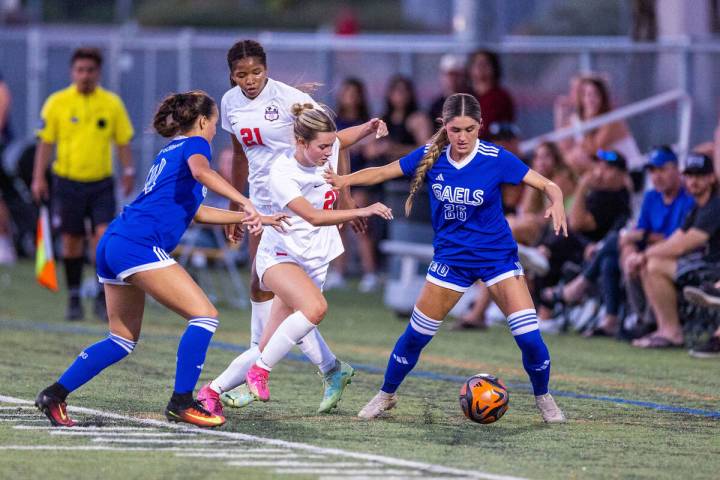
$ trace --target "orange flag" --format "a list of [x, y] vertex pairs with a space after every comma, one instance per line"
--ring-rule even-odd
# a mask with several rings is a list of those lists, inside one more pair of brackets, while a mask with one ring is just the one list
[[58, 285], [51, 233], [49, 222], [49, 214], [47, 206], [44, 205], [40, 207], [37, 226], [36, 241], [36, 263], [35, 267], [36, 273], [36, 278], [39, 284], [53, 291], [58, 291]]

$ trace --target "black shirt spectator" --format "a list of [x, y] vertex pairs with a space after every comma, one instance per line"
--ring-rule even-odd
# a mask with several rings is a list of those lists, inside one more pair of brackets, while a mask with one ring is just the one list
[[707, 243], [703, 248], [704, 260], [709, 263], [720, 262], [720, 197], [715, 193], [712, 198], [702, 207], [696, 206], [688, 215], [684, 223], [681, 227], [683, 231], [687, 231], [691, 228], [696, 228], [708, 234], [709, 238]]
[[586, 198], [586, 208], [595, 220], [596, 226], [594, 230], [582, 232], [586, 237], [593, 241], [598, 241], [605, 237], [610, 231], [617, 230], [623, 227], [627, 222], [631, 214], [629, 206], [630, 196], [629, 192], [626, 188], [619, 190], [594, 190], [589, 193]]

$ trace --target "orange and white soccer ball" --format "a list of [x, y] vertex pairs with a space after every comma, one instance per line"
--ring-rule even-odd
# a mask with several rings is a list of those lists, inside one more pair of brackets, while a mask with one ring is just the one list
[[461, 408], [466, 417], [475, 422], [483, 424], [487, 424], [492, 423], [500, 419], [507, 410], [509, 403], [509, 394], [503, 382], [495, 376], [488, 374], [477, 374], [467, 379], [460, 389], [460, 394], [459, 399]]

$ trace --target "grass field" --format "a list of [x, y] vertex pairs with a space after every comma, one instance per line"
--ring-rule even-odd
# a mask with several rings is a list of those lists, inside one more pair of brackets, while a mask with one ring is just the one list
[[[320, 329], [338, 356], [361, 368], [337, 410], [331, 415], [316, 415], [322, 385], [312, 366], [293, 357], [274, 370], [271, 383], [272, 402], [229, 412], [227, 425], [208, 434], [166, 429], [165, 424], [139, 423], [132, 418], [163, 420], [162, 410], [172, 389], [175, 352], [184, 321], [154, 305], [147, 309], [143, 335], [135, 353], [69, 397], [71, 405], [122, 415], [114, 419], [95, 411], [75, 414], [89, 425], [133, 429], [141, 435], [107, 444], [92, 435], [49, 434], [39, 416], [30, 409], [18, 409], [11, 403], [0, 401], [0, 478], [32, 478], [52, 472], [60, 478], [219, 478], [294, 478], [343, 477], [360, 458], [327, 449], [383, 456], [384, 473], [382, 477], [430, 476], [434, 471], [410, 464], [402, 471], [400, 459], [459, 469], [456, 477], [489, 474], [539, 479], [558, 478], [718, 478], [720, 469], [720, 365], [715, 361], [692, 360], [683, 350], [641, 351], [609, 339], [585, 340], [574, 335], [545, 336], [553, 358], [552, 388], [570, 421], [564, 425], [546, 426], [535, 409], [517, 349], [507, 329], [496, 327], [482, 333], [442, 331], [426, 350], [417, 368], [424, 375], [410, 377], [400, 390], [401, 402], [388, 418], [372, 422], [359, 421], [354, 415], [379, 387], [389, 351], [406, 324], [383, 308], [380, 296], [345, 292], [329, 292], [330, 313]], [[63, 320], [65, 297], [36, 287], [29, 263], [0, 270], [0, 395], [31, 400], [40, 389], [53, 381], [83, 347], [105, 335], [106, 327], [92, 318], [72, 325]], [[480, 372], [497, 374], [511, 385], [511, 407], [502, 420], [484, 427], [465, 420], [456, 402], [460, 378]], [[221, 324], [208, 355], [201, 382], [219, 373], [248, 341], [249, 312], [221, 310]], [[159, 440], [166, 438], [198, 438], [203, 447], [225, 456], [211, 457], [207, 450], [193, 457], [181, 456], [185, 444]], [[284, 469], [283, 458], [307, 458], [308, 462], [337, 464], [323, 475], [290, 460]], [[232, 432], [316, 446], [316, 450], [238, 435]], [[437, 470], [437, 476], [452, 476], [452, 471]], [[249, 462], [242, 452], [256, 452]], [[149, 444], [142, 435], [160, 439]], [[111, 449], [97, 449], [103, 445], [116, 445]]]

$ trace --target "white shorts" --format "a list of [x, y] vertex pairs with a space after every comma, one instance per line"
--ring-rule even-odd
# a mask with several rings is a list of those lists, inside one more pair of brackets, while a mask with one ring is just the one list
[[276, 249], [274, 245], [270, 245], [262, 239], [255, 258], [255, 266], [258, 277], [260, 281], [260, 289], [267, 291], [271, 291], [263, 284], [263, 277], [265, 272], [271, 267], [283, 263], [294, 263], [304, 270], [309, 277], [318, 287], [322, 292], [328, 271], [329, 263], [325, 262], [313, 262], [299, 261], [286, 252]]

